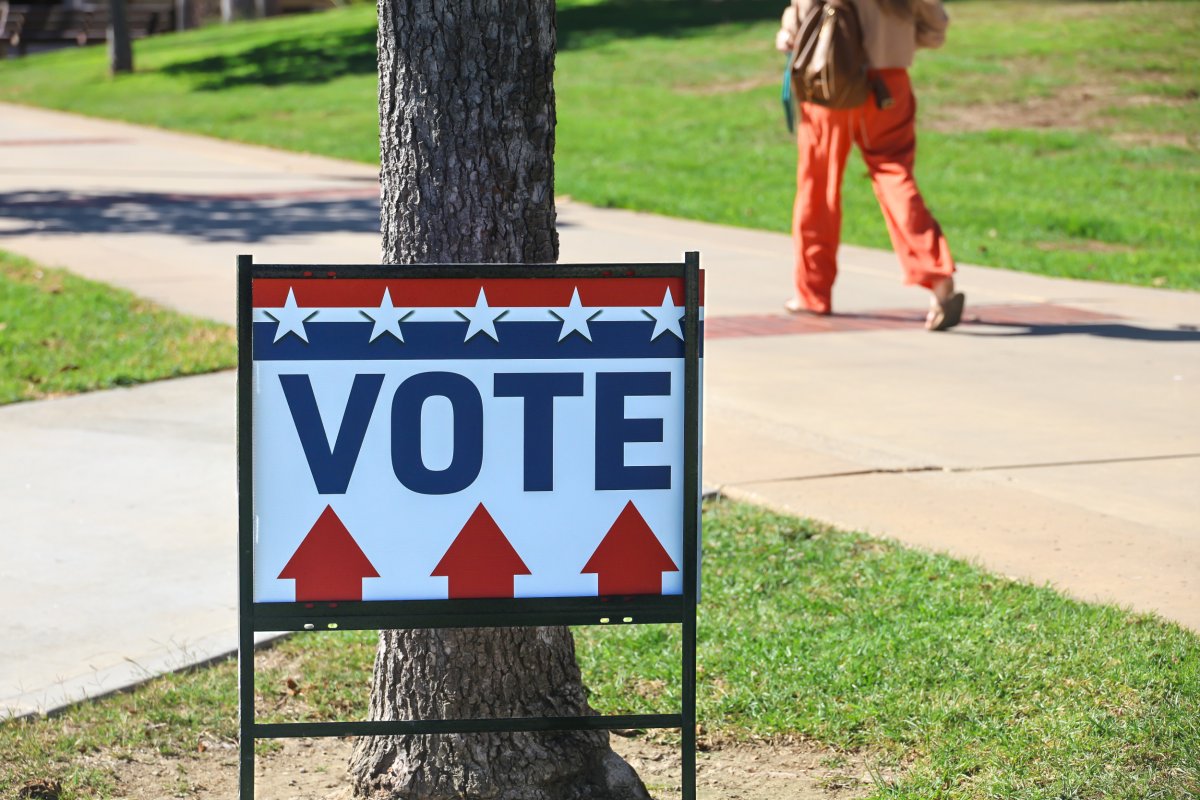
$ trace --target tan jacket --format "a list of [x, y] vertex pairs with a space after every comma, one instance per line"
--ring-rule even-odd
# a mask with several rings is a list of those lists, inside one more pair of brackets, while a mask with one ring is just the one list
[[[856, 9], [863, 32], [864, 46], [872, 68], [878, 69], [911, 67], [917, 48], [937, 48], [943, 44], [949, 20], [941, 0], [914, 0], [912, 17], [905, 19], [884, 12], [875, 0], [851, 0]], [[782, 16], [782, 27], [777, 36], [777, 49], [791, 50], [794, 37], [800, 26], [799, 20], [811, 10], [818, 0], [794, 0]]]

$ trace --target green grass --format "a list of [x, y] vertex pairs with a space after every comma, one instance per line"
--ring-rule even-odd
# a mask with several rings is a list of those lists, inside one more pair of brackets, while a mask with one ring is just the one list
[[[921, 55], [914, 72], [923, 119], [918, 177], [960, 260], [1039, 273], [1200, 290], [1200, 5], [1191, 0], [1060, 2], [1030, 0], [961, 0], [950, 5], [952, 25], [946, 48]], [[780, 57], [770, 47], [782, 0], [741, 0], [721, 3], [690, 0], [559, 0], [557, 190], [585, 201], [749, 227], [788, 230], [795, 154], [781, 121], [777, 87]], [[0, 98], [369, 162], [377, 162], [374, 9], [359, 6], [325, 14], [214, 28], [137, 43], [138, 74], [115, 81], [107, 78], [102, 49], [62, 52], [0, 64]], [[889, 247], [882, 220], [862, 168], [854, 165], [847, 174], [845, 240], [858, 244]], [[1048, 120], [1063, 120], [1066, 126], [1050, 130], [1038, 127]]]
[[[1054, 592], [994, 576], [962, 562], [732, 504], [720, 504], [706, 518], [703, 617], [699, 631], [702, 670], [699, 715], [708, 731], [744, 736], [803, 735], [837, 747], [872, 749], [887, 763], [909, 765], [903, 777], [878, 791], [881, 797], [1111, 798], [1190, 797], [1200, 790], [1200, 637], [1150, 616], [1068, 600]], [[640, 627], [613, 632], [589, 629], [582, 635], [585, 673], [599, 709], [641, 712], [677, 705], [678, 667], [666, 628]]]
[[232, 367], [236, 362], [236, 342], [232, 328], [174, 313], [120, 290], [58, 270], [41, 267], [25, 259], [0, 251], [0, 404], [120, 386]]
[[[38, 780], [52, 780], [62, 786], [61, 800], [119, 796], [112, 771], [106, 764], [131, 760], [142, 754], [163, 756], [185, 762], [206, 752], [225, 753], [237, 742], [237, 683], [235, 662], [227, 660], [215, 666], [168, 675], [152, 680], [135, 690], [93, 702], [82, 703], [53, 718], [30, 718], [0, 722], [0, 798], [15, 798], [23, 785]], [[337, 632], [294, 639], [260, 656], [258, 678], [260, 719], [294, 717], [297, 706], [315, 717], [338, 718], [365, 714], [365, 695], [344, 685], [368, 673], [375, 634]], [[339, 692], [313, 691], [313, 685], [339, 685]], [[275, 742], [263, 741], [256, 748], [263, 753], [276, 749]], [[300, 675], [303, 683], [287, 684], [292, 675]]]
[[[1002, 579], [961, 562], [723, 501], [706, 509], [704, 595], [701, 607], [699, 715], [707, 738], [799, 736], [840, 748], [865, 750], [888, 778], [875, 789], [878, 798], [1190, 798], [1200, 792], [1200, 636], [1150, 616], [1068, 600], [1052, 591]], [[64, 783], [64, 799], [108, 795], [111, 785], [104, 758], [130, 758], [147, 749], [184, 760], [205, 757], [197, 751], [235, 739], [235, 670], [229, 664], [159, 679], [138, 691], [75, 707], [58, 718], [0, 724], [0, 795], [34, 778], [51, 777]], [[373, 633], [324, 633], [297, 637], [260, 656], [258, 712], [274, 719], [363, 718], [374, 642]], [[678, 635], [667, 625], [578, 629], [579, 656], [594, 706], [605, 712], [667, 711], [678, 707]]]

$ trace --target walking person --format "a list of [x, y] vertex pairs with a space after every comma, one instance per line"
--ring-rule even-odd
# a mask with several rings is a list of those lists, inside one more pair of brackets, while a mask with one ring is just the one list
[[[947, 241], [920, 194], [914, 177], [916, 103], [908, 74], [917, 48], [941, 46], [949, 20], [940, 0], [850, 0], [858, 15], [872, 77], [885, 85], [893, 103], [882, 109], [873, 97], [854, 109], [835, 109], [812, 103], [802, 103], [799, 116], [797, 189], [793, 217], [793, 239], [795, 251], [795, 295], [784, 304], [789, 313], [829, 315], [835, 278], [841, 225], [841, 184], [851, 145], [857, 145], [865, 161], [895, 250], [903, 269], [905, 284], [924, 286], [933, 294], [925, 328], [941, 331], [957, 325], [963, 316], [964, 296], [954, 288], [955, 265]], [[783, 15], [775, 46], [782, 51], [791, 52], [802, 21], [822, 0], [794, 0]]]

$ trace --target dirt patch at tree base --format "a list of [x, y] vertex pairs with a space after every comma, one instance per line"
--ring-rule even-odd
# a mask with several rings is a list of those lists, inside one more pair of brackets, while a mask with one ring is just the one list
[[[790, 743], [730, 743], [698, 753], [697, 778], [699, 800], [849, 800], [867, 795], [875, 786], [862, 756], [834, 752], [806, 742]], [[224, 742], [207, 745], [205, 751], [183, 758], [144, 753], [107, 764], [117, 777], [116, 796], [141, 800], [164, 798], [228, 798], [237, 796], [237, 745]], [[280, 750], [257, 759], [256, 797], [266, 800], [349, 800], [352, 794], [346, 769], [353, 743], [347, 739], [282, 740]], [[676, 800], [680, 795], [680, 748], [639, 737], [612, 736], [612, 747], [630, 762], [657, 800]]]

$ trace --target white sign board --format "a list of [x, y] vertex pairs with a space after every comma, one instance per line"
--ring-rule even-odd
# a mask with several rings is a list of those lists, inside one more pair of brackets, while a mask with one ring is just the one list
[[535, 598], [681, 594], [684, 538], [684, 299], [682, 278], [270, 278], [252, 280], [253, 598], [255, 602], [432, 600], [480, 597]]

